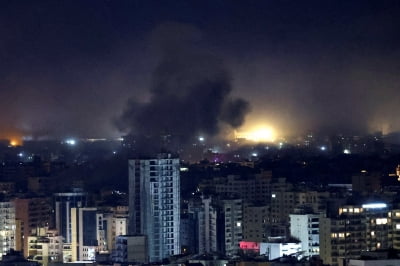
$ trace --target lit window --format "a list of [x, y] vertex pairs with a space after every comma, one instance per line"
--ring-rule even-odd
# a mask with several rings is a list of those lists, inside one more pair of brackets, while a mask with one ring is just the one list
[[379, 218], [377, 219], [376, 220], [376, 224], [378, 225], [383, 224], [387, 224], [387, 218]]

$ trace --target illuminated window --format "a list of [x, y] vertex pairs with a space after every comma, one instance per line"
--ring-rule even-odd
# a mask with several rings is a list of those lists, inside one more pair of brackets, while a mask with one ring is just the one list
[[339, 233], [339, 238], [344, 238], [345, 236], [345, 234], [343, 233]]
[[354, 213], [360, 213], [360, 209], [358, 208], [354, 208]]
[[371, 233], [371, 236], [375, 236], [375, 232], [373, 230]]
[[387, 224], [387, 218], [379, 218], [377, 219], [376, 220], [376, 224], [380, 225], [381, 224]]
[[396, 229], [400, 229], [400, 224], [396, 224]]

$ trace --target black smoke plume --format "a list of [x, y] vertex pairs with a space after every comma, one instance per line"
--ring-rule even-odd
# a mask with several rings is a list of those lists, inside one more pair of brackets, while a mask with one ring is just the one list
[[230, 95], [232, 90], [231, 78], [222, 61], [202, 45], [199, 32], [191, 26], [172, 23], [159, 26], [153, 33], [151, 40], [160, 58], [152, 76], [149, 101], [144, 103], [132, 98], [128, 102], [117, 122], [119, 129], [133, 135], [151, 137], [168, 136], [178, 136], [182, 144], [187, 144], [198, 135], [213, 136], [218, 135], [221, 124], [226, 124], [232, 127], [238, 127], [244, 122], [245, 116], [249, 110], [249, 103], [242, 99], [235, 98]]

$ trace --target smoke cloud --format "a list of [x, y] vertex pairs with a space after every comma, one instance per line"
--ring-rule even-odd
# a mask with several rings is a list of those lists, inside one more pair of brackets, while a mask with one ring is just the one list
[[119, 129], [134, 135], [157, 137], [164, 135], [170, 135], [179, 136], [180, 140], [184, 142], [192, 140], [198, 135], [214, 136], [219, 133], [220, 127], [225, 124], [234, 128], [241, 126], [250, 108], [248, 102], [242, 99], [231, 97], [231, 78], [221, 59], [205, 48], [201, 42], [201, 34], [192, 26], [174, 23], [168, 23], [160, 26], [154, 30], [151, 36], [151, 47], [160, 58], [152, 76], [149, 101], [144, 103], [132, 98], [128, 102], [122, 114], [116, 122]]

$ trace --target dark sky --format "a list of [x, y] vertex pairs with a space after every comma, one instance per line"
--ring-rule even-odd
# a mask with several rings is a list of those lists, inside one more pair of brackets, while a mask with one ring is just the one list
[[183, 36], [190, 35], [189, 40], [179, 37], [177, 46], [185, 49], [188, 42], [193, 49], [188, 54], [198, 53], [183, 64], [198, 70], [204, 67], [194, 67], [199, 54], [207, 54], [206, 58], [214, 58], [201, 65], [208, 69], [209, 62], [219, 61], [227, 75], [230, 88], [225, 90], [230, 100], [240, 96], [251, 104], [251, 112], [247, 114], [247, 121], [263, 122], [285, 133], [301, 132], [308, 130], [331, 132], [363, 132], [383, 129], [387, 132], [400, 129], [398, 110], [400, 99], [400, 1], [222, 1], [217, 0], [207, 1], [101, 1], [54, 0], [46, 1], [4, 1], [0, 2], [0, 118], [1, 138], [18, 131], [25, 135], [60, 137], [72, 136], [85, 137], [117, 137], [121, 135], [115, 122], [127, 109], [127, 103], [151, 101], [155, 86], [155, 75], [165, 57], [158, 46], [169, 42], [170, 32], [158, 32], [166, 25], [174, 25], [173, 35], [185, 28]]

